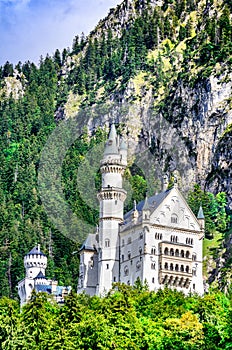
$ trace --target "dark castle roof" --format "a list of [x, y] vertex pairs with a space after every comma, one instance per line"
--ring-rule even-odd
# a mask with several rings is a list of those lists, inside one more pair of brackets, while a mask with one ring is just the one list
[[89, 234], [86, 239], [82, 246], [81, 245], [80, 251], [85, 250], [96, 251], [97, 242], [96, 239], [96, 234]]
[[46, 256], [40, 249], [38, 246], [35, 246], [30, 252], [25, 255], [37, 255]]
[[46, 279], [45, 275], [40, 271], [39, 274], [34, 278], [37, 279], [44, 279], [45, 278]]
[[[136, 205], [136, 208], [140, 213], [143, 209], [145, 204], [145, 209], [148, 210], [148, 209], [152, 212], [159, 206], [168, 195], [170, 193], [171, 189], [165, 191], [150, 197], [140, 202]], [[124, 216], [124, 220], [126, 221], [130, 218], [132, 213], [134, 210], [133, 208], [131, 211], [127, 212]]]

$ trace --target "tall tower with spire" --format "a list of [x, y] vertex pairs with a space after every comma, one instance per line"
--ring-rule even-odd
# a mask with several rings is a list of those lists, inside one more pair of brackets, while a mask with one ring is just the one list
[[126, 192], [122, 187], [122, 177], [127, 165], [127, 147], [124, 141], [119, 138], [114, 124], [111, 124], [110, 133], [105, 148], [103, 158], [100, 165], [100, 169], [102, 176], [102, 185], [101, 190], [98, 195], [98, 199], [100, 203], [99, 232], [99, 249], [98, 272], [98, 279], [97, 294], [102, 295], [110, 290], [113, 282], [119, 282], [119, 224], [123, 222], [123, 214], [124, 202], [126, 198]]

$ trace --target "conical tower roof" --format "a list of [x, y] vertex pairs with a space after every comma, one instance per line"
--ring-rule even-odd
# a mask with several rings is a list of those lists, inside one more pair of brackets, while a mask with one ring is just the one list
[[115, 154], [119, 154], [118, 143], [118, 139], [116, 129], [114, 124], [112, 124], [110, 130], [109, 136], [105, 147], [104, 154], [105, 155]]
[[127, 143], [126, 142], [122, 137], [120, 145], [120, 150], [127, 150]]
[[146, 195], [144, 203], [142, 210], [150, 210], [150, 205], [149, 207], [148, 199], [147, 195]]
[[197, 219], [204, 219], [205, 218], [204, 215], [202, 206], [200, 205], [199, 211], [198, 212]]
[[36, 246], [28, 253], [25, 255], [40, 255], [47, 256], [40, 250], [40, 246], [39, 244]]

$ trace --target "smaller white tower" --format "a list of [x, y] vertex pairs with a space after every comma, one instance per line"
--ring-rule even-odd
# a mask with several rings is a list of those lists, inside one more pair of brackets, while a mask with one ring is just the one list
[[32, 249], [29, 253], [25, 255], [24, 260], [24, 265], [26, 272], [26, 277], [18, 283], [18, 292], [20, 299], [20, 303], [22, 307], [29, 299], [30, 299], [32, 291], [35, 287], [35, 282], [36, 278], [42, 276], [45, 280], [45, 272], [47, 265], [47, 258], [45, 254], [40, 250], [40, 245], [38, 244], [37, 246]]
[[24, 258], [24, 266], [26, 270], [26, 277], [30, 278], [34, 278], [37, 277], [40, 272], [42, 272], [44, 276], [47, 265], [47, 258], [45, 254], [40, 250], [40, 244], [39, 244], [31, 250]]

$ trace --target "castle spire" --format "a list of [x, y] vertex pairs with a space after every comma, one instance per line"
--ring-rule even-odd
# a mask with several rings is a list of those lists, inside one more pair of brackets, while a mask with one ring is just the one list
[[117, 133], [116, 131], [115, 124], [112, 124], [110, 128], [110, 131], [108, 139], [106, 143], [105, 149], [104, 151], [104, 155], [117, 154], [119, 154], [118, 139]]
[[197, 217], [197, 219], [204, 219], [205, 218], [204, 215], [202, 205], [200, 205]]
[[150, 210], [148, 201], [147, 192], [146, 194], [145, 200], [144, 203], [142, 211], [143, 209], [143, 211], [146, 210]]
[[197, 217], [199, 223], [202, 231], [203, 229], [204, 231], [205, 225], [205, 219], [202, 206], [201, 204], [200, 206]]

